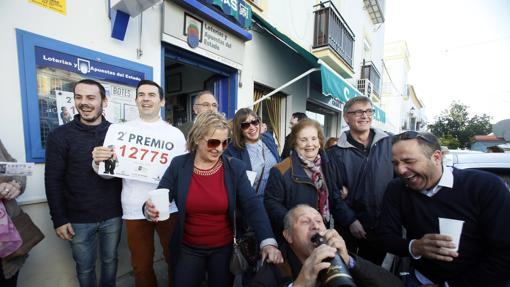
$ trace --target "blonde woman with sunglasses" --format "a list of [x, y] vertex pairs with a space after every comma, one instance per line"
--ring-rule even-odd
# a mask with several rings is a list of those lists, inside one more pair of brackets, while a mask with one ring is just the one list
[[[177, 216], [177, 224], [170, 242], [170, 264], [174, 271], [174, 286], [200, 286], [207, 271], [207, 286], [232, 286], [233, 276], [230, 272], [229, 265], [233, 247], [234, 228], [236, 204], [255, 232], [260, 245], [262, 258], [268, 262], [281, 263], [283, 259], [273, 235], [268, 218], [261, 201], [257, 200], [246, 174], [243, 163], [235, 158], [227, 157], [224, 152], [228, 145], [228, 128], [226, 118], [217, 112], [209, 111], [197, 116], [194, 124], [189, 133], [187, 148], [190, 153], [174, 158], [162, 179], [158, 188], [168, 188], [170, 192], [170, 200], [174, 200], [178, 209], [177, 213], [170, 216]], [[148, 201], [143, 209], [150, 220], [158, 220], [159, 213], [152, 202]]]

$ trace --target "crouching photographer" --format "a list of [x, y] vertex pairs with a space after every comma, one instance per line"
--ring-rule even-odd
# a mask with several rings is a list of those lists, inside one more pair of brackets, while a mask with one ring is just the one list
[[[284, 228], [283, 235], [287, 243], [282, 252], [284, 256], [285, 262], [281, 264], [267, 264], [262, 267], [248, 286], [288, 286], [299, 287], [304, 286], [308, 287], [323, 286], [354, 286], [363, 287], [404, 286], [401, 281], [383, 268], [355, 255], [348, 255], [344, 240], [336, 230], [326, 229], [321, 214], [315, 209], [307, 205], [297, 205], [286, 214], [284, 221]], [[340, 276], [345, 277], [350, 276], [356, 285], [335, 285], [325, 284], [322, 273], [332, 265], [329, 261], [337, 255], [341, 257], [348, 271]], [[323, 237], [323, 244], [318, 244], [311, 241], [317, 234]]]

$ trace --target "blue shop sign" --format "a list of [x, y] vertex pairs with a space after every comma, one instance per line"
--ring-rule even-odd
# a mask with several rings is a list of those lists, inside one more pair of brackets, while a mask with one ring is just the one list
[[86, 77], [100, 79], [127, 85], [130, 86], [136, 86], [140, 80], [144, 79], [145, 77], [144, 73], [123, 68], [86, 58], [75, 56], [36, 46], [35, 49], [35, 58], [37, 66], [50, 67], [56, 68], [85, 75]]
[[241, 0], [202, 0], [202, 1], [213, 5], [218, 7], [222, 10], [225, 15], [230, 16], [236, 20], [242, 28], [248, 29], [252, 27], [252, 11], [251, 6], [246, 3], [245, 1]]

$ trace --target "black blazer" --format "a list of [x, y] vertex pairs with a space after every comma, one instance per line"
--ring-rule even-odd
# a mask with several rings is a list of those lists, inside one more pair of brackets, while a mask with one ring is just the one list
[[[221, 159], [224, 166], [224, 180], [227, 191], [228, 203], [228, 210], [230, 222], [234, 222], [234, 211], [237, 206], [247, 220], [249, 225], [254, 230], [259, 242], [265, 239], [274, 237], [270, 224], [269, 219], [265, 211], [262, 201], [253, 189], [247, 177], [244, 163], [237, 159], [222, 155]], [[170, 191], [170, 200], [174, 200], [179, 211], [177, 212], [178, 218], [177, 223], [170, 242], [170, 250], [171, 264], [175, 265], [178, 252], [182, 243], [183, 231], [186, 218], [186, 201], [194, 165], [194, 154], [189, 153], [175, 157], [168, 168], [159, 184], [158, 188], [168, 188]]]

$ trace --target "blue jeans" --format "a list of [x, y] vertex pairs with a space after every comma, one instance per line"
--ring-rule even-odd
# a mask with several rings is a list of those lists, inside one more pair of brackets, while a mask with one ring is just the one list
[[117, 256], [117, 248], [120, 241], [122, 225], [121, 217], [117, 217], [95, 223], [72, 223], [75, 234], [71, 241], [71, 246], [74, 259], [76, 263], [76, 268], [78, 280], [81, 287], [97, 287], [95, 268], [97, 249], [97, 243], [99, 238], [99, 245], [101, 265], [100, 286], [105, 287], [116, 286], [116, 276], [118, 259]]

